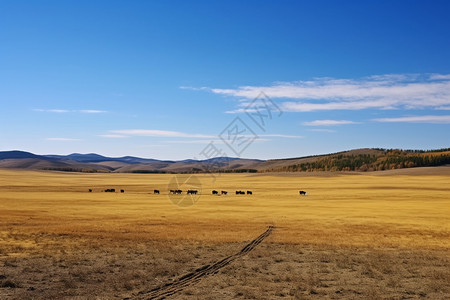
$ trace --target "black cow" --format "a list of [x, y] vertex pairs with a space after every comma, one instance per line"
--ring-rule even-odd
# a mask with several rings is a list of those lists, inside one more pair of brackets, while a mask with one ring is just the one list
[[122, 193], [126, 192], [122, 189], [119, 191]]
[[306, 195], [306, 191], [301, 191], [303, 190], [299, 191], [299, 194], [302, 195]]
[[212, 192], [213, 195], [218, 195], [218, 191], [214, 190]]
[[227, 195], [227, 191], [223, 191], [222, 189], [221, 194], [223, 195]]
[[154, 192], [154, 194], [160, 194], [160, 191], [155, 189]]
[[175, 194], [181, 194], [182, 192], [182, 190], [178, 190], [180, 189], [176, 190], [170, 190], [170, 193]]
[[247, 191], [247, 195], [252, 195], [252, 191]]
[[243, 195], [246, 193], [243, 191], [236, 191], [236, 195], [240, 195], [239, 194]]
[[89, 189], [89, 192], [92, 192], [92, 189]]
[[187, 194], [191, 194], [192, 195], [197, 194], [198, 191], [196, 190], [189, 190], [188, 189]]

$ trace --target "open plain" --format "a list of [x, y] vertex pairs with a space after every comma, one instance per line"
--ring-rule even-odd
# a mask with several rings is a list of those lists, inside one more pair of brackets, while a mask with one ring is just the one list
[[[405, 170], [401, 172], [378, 172], [359, 174], [318, 173], [286, 174], [204, 174], [200, 175], [71, 173], [17, 170], [0, 170], [0, 299], [151, 299], [151, 290], [180, 280], [180, 276], [201, 271], [206, 275], [184, 284], [167, 298], [174, 299], [450, 299], [450, 174], [448, 167]], [[248, 244], [266, 231], [271, 225], [274, 229], [249, 251], [234, 257]], [[183, 195], [168, 195], [168, 184], [178, 178]], [[191, 186], [181, 183], [195, 181], [200, 194], [187, 197], [184, 192]], [[226, 265], [208, 273], [202, 271], [228, 257], [232, 257]], [[253, 195], [236, 195], [235, 190], [252, 191]], [[212, 195], [211, 190], [228, 191], [227, 195]], [[307, 196], [299, 196], [299, 190], [307, 191]], [[115, 187], [116, 193], [102, 192]], [[161, 190], [159, 196], [153, 193], [154, 189]]]

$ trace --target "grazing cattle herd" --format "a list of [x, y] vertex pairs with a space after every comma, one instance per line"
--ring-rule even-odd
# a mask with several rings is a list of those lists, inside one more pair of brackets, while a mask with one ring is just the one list
[[[249, 195], [253, 195], [253, 192], [249, 190], [245, 191], [238, 190], [234, 192], [237, 195], [245, 195], [245, 194]], [[227, 191], [221, 190], [220, 194], [218, 193], [220, 192], [216, 190], [212, 190], [212, 195], [222, 195], [226, 195], [229, 193]], [[183, 191], [179, 189], [175, 189], [177, 190], [169, 190], [169, 193], [172, 194], [177, 195], [181, 195]], [[186, 194], [191, 195], [197, 195], [199, 191], [195, 190], [187, 190]], [[114, 193], [117, 191], [113, 188], [109, 188], [111, 189], [107, 189], [103, 190], [105, 192]], [[304, 195], [306, 196], [307, 195], [306, 191], [300, 190], [299, 193], [300, 196]], [[160, 194], [160, 190], [154, 189], [153, 194]], [[120, 189], [120, 193], [125, 193], [125, 189]], [[93, 189], [88, 189], [89, 193], [93, 192]]]

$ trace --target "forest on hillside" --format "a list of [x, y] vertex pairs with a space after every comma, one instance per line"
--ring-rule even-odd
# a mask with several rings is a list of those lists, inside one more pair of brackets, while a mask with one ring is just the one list
[[415, 150], [383, 149], [374, 149], [379, 150], [379, 154], [348, 154], [342, 153], [319, 157], [313, 161], [295, 164], [278, 168], [271, 169], [265, 171], [288, 172], [302, 172], [325, 171], [375, 171], [417, 167], [438, 166], [450, 164], [450, 149], [430, 150], [431, 151]]

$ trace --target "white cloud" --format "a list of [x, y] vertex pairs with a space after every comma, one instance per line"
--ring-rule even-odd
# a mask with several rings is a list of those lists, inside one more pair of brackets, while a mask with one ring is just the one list
[[308, 131], [319, 132], [323, 132], [332, 133], [336, 132], [335, 130], [327, 129], [311, 129]]
[[222, 140], [218, 139], [205, 139], [201, 140], [173, 140], [167, 141], [167, 143], [174, 144], [210, 144], [211, 142], [215, 144], [224, 144], [224, 142]]
[[43, 112], [60, 113], [66, 113], [70, 112], [69, 110], [61, 109], [34, 109], [34, 111]]
[[100, 110], [94, 110], [90, 109], [80, 110], [75, 110], [57, 109], [43, 109], [37, 108], [39, 109], [32, 109], [35, 111], [40, 112], [59, 113], [75, 113], [94, 114], [105, 113], [108, 111]]
[[80, 139], [67, 138], [57, 137], [49, 137], [51, 138], [47, 138], [44, 140], [51, 141], [80, 141]]
[[450, 80], [450, 74], [431, 74], [430, 77], [431, 79], [436, 80]]
[[383, 118], [373, 119], [373, 121], [380, 122], [395, 122], [414, 123], [424, 123], [445, 124], [449, 124], [450, 122], [450, 115], [444, 115], [440, 116], [434, 115], [427, 115], [423, 116], [410, 116], [406, 117], [388, 118]]
[[304, 138], [304, 136], [293, 135], [277, 134], [262, 134], [257, 136], [264, 137], [272, 137], [289, 138]]
[[175, 131], [155, 130], [151, 129], [129, 129], [127, 130], [113, 130], [109, 131], [113, 134], [115, 134], [129, 136], [135, 136], [158, 137], [168, 137], [189, 138], [212, 138], [216, 137], [212, 135], [198, 134], [194, 134], [186, 133]]
[[188, 90], [198, 91], [205, 90], [211, 90], [207, 87], [202, 87], [198, 88], [189, 86], [181, 86], [178, 88]]
[[[99, 136], [109, 138], [123, 138], [132, 136], [151, 137], [181, 138], [192, 138], [203, 139], [201, 140], [183, 140], [167, 141], [170, 143], [197, 143], [201, 144], [205, 143], [209, 143], [212, 141], [222, 142], [222, 140], [218, 139], [218, 135], [194, 134], [187, 133], [175, 131], [158, 130], [142, 129], [129, 129], [125, 130], [111, 130], [109, 134], [104, 134]], [[303, 138], [303, 136], [294, 135], [278, 134], [263, 134], [257, 136], [259, 141], [266, 141], [260, 137], [295, 138]], [[253, 135], [242, 135], [244, 136], [253, 137]]]
[[105, 113], [108, 111], [100, 110], [82, 110], [78, 111], [81, 113], [94, 114]]
[[[244, 108], [240, 108], [238, 109], [227, 111], [225, 111], [226, 114], [230, 114], [245, 113], [257, 112], [257, 110], [256, 109]], [[242, 106], [241, 104], [240, 106]]]
[[58, 113], [65, 113], [69, 112], [68, 110], [58, 109], [52, 109], [48, 110], [49, 112]]
[[[220, 145], [218, 144], [225, 145], [227, 144], [222, 140], [220, 139], [205, 139], [203, 140], [175, 140], [167, 141], [167, 143], [174, 144], [207, 144], [214, 143], [214, 145]], [[269, 139], [261, 138], [257, 138], [252, 142], [261, 142], [272, 141]]]
[[104, 135], [99, 135], [100, 137], [107, 138], [125, 138], [128, 136], [116, 134], [102, 134]]
[[302, 123], [303, 125], [308, 126], [332, 126], [350, 124], [360, 124], [357, 122], [346, 120], [314, 120], [316, 121], [304, 122]]
[[[428, 108], [437, 109], [450, 106], [450, 75], [444, 74], [386, 74], [384, 75], [377, 75], [356, 79], [317, 78], [309, 81], [279, 82], [269, 86], [244, 86], [234, 89], [221, 89], [213, 88], [209, 89], [213, 93], [252, 100], [263, 92], [272, 99], [290, 99], [280, 103], [282, 111], [297, 112], [333, 110], [391, 109], [421, 109]], [[241, 113], [246, 111], [246, 102], [240, 101], [238, 109], [226, 113]]]

